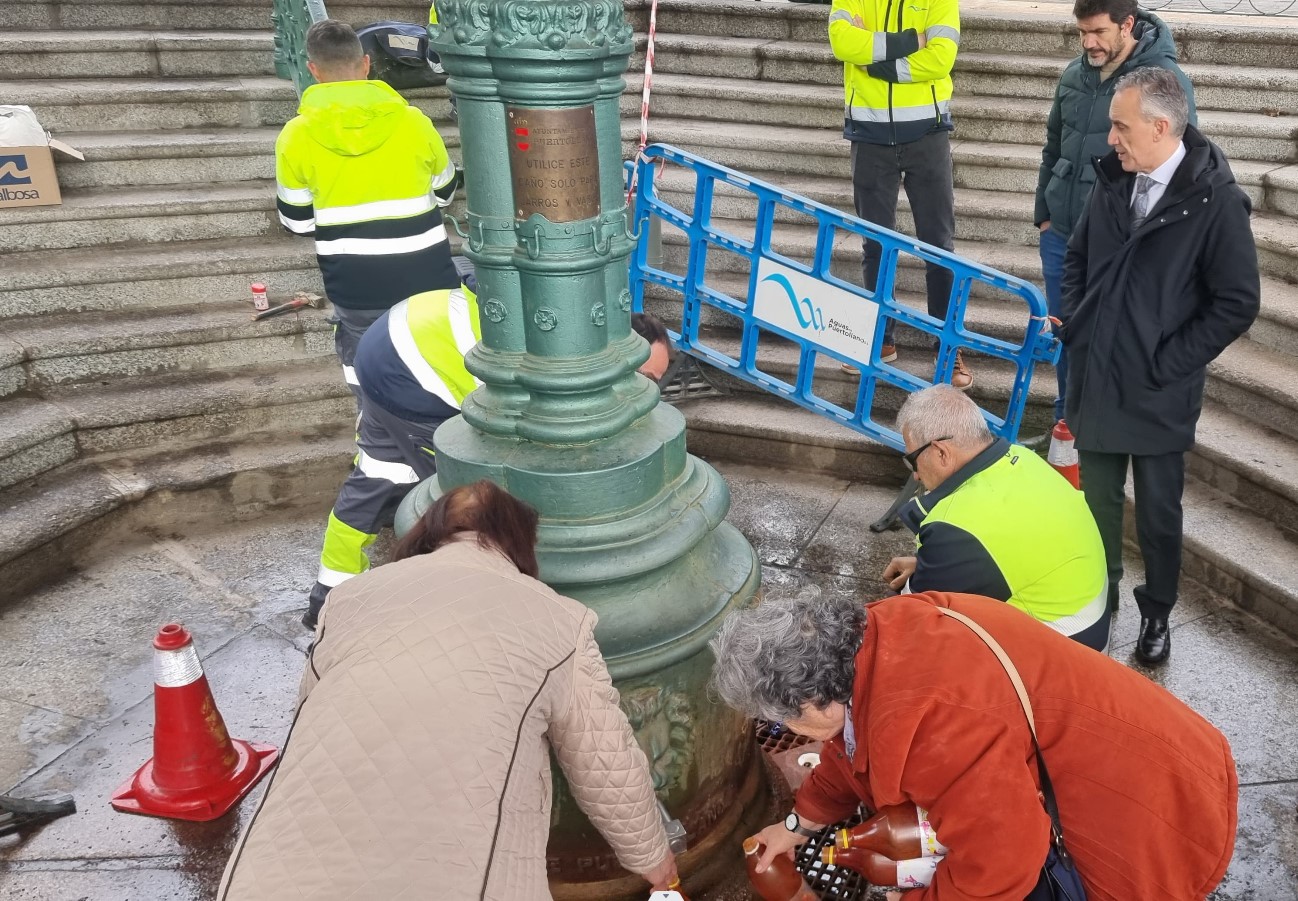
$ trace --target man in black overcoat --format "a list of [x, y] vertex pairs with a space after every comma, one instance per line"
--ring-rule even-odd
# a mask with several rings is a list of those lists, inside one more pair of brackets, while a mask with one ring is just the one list
[[1251, 325], [1259, 309], [1260, 285], [1256, 251], [1249, 221], [1251, 205], [1220, 149], [1187, 123], [1188, 100], [1174, 73], [1146, 66], [1120, 78], [1110, 108], [1110, 153], [1094, 161], [1097, 177], [1091, 198], [1069, 241], [1062, 287], [1062, 324], [1057, 331], [1071, 359], [1065, 413], [1079, 449], [1083, 489], [1104, 541], [1109, 575], [1110, 607], [1116, 609], [1122, 562], [1124, 491], [1129, 462], [1134, 478], [1137, 533], [1146, 571], [1146, 583], [1133, 589], [1142, 617], [1136, 656], [1147, 663], [1162, 663], [1170, 653], [1168, 618], [1176, 600], [1181, 557], [1184, 454], [1191, 447], [1202, 404], [1207, 365]]

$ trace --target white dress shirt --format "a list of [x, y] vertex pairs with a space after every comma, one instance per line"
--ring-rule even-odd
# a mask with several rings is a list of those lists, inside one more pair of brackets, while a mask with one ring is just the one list
[[[1152, 212], [1165, 192], [1166, 188], [1179, 165], [1186, 155], [1186, 151], [1183, 141], [1178, 141], [1177, 147], [1171, 156], [1161, 165], [1151, 172], [1144, 174], [1153, 181], [1147, 192], [1149, 201], [1147, 211]], [[1133, 179], [1132, 195], [1129, 201], [1129, 207], [1135, 202], [1135, 180]]]

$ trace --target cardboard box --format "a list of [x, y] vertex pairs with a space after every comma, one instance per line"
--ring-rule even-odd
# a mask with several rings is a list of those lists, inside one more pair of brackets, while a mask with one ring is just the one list
[[29, 107], [21, 106], [0, 106], [0, 209], [7, 208], [61, 204], [61, 197], [51, 150], [57, 150], [78, 159], [84, 159], [83, 155], [70, 146], [50, 137], [39, 124]]
[[82, 153], [52, 138], [46, 146], [0, 147], [0, 209], [61, 204], [61, 197], [51, 148], [56, 149], [78, 159], [84, 159]]

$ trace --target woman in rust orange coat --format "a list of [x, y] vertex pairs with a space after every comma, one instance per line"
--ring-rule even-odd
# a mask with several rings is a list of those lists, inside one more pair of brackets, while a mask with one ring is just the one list
[[770, 600], [730, 616], [714, 640], [716, 689], [729, 705], [825, 742], [820, 763], [797, 793], [792, 816], [761, 831], [767, 861], [807, 840], [793, 829], [811, 830], [839, 821], [863, 803], [870, 809], [910, 801], [925, 809], [948, 853], [929, 886], [907, 892], [905, 901], [1022, 901], [1034, 891], [1047, 855], [1051, 827], [1042, 803], [1032, 738], [1023, 708], [1005, 670], [986, 643], [964, 624], [939, 612], [946, 606], [976, 621], [1003, 647], [1024, 681], [1061, 815], [1063, 833], [1091, 901], [1201, 901], [1221, 880], [1232, 855], [1236, 828], [1237, 774], [1228, 742], [1217, 729], [1166, 690], [1126, 667], [1053, 631], [1004, 603], [967, 595], [933, 593], [895, 597], [868, 605], [811, 596]]

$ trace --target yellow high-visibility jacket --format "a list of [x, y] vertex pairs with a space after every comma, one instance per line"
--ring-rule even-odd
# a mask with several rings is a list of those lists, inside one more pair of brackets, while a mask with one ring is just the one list
[[345, 81], [311, 85], [303, 94], [297, 116], [285, 125], [276, 143], [277, 207], [281, 223], [294, 234], [313, 235], [326, 292], [333, 304], [350, 309], [386, 309], [412, 295], [437, 289], [455, 289], [459, 284], [440, 210], [452, 200], [459, 178], [441, 138], [429, 118], [382, 81]]
[[[833, 0], [828, 29], [830, 45], [836, 58], [844, 62], [845, 112], [844, 134], [849, 140], [886, 145], [909, 143], [934, 130], [951, 130], [949, 103], [952, 93], [951, 73], [959, 44], [960, 28], [957, 0]], [[920, 35], [924, 36], [926, 46], [920, 47]]]

